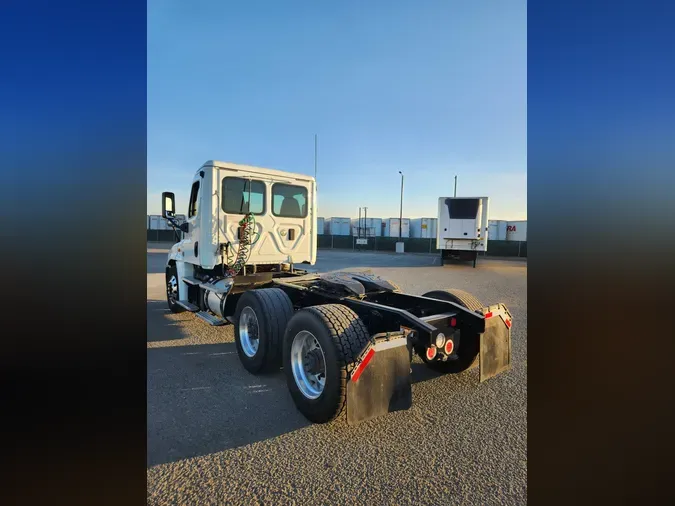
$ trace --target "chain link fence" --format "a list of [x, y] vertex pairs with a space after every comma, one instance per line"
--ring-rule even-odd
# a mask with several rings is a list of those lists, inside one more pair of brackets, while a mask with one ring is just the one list
[[155, 230], [147, 229], [147, 241], [152, 242], [175, 243], [182, 239], [182, 232], [178, 231], [170, 230]]
[[[344, 236], [318, 235], [318, 249], [350, 249], [356, 251], [375, 251], [395, 252], [398, 238], [388, 237], [377, 237], [359, 238], [355, 236]], [[479, 255], [484, 256], [518, 257], [527, 258], [527, 243], [518, 241], [508, 241], [488, 240], [488, 251]], [[403, 238], [399, 240], [404, 243], [404, 251], [410, 253], [417, 253], [440, 254], [440, 252], [436, 247], [436, 238]]]
[[[396, 244], [399, 240], [398, 238], [384, 237], [368, 237], [365, 244], [358, 244], [359, 238], [354, 236], [317, 235], [317, 248], [322, 249], [339, 249], [370, 252], [395, 252]], [[527, 258], [527, 242], [488, 240], [488, 251], [479, 255], [483, 256], [514, 257]], [[436, 246], [436, 238], [402, 238], [401, 240], [404, 244], [404, 251], [408, 253], [417, 253], [440, 254]], [[178, 239], [176, 233], [172, 230], [147, 230], [147, 242], [176, 243]], [[182, 232], [178, 232], [178, 236], [182, 236]]]

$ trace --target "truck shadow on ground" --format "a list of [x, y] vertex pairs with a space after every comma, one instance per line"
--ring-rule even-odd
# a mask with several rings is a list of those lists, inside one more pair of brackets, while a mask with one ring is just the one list
[[[311, 425], [296, 408], [290, 396], [283, 371], [267, 375], [255, 376], [244, 370], [240, 363], [233, 343], [155, 348], [148, 349], [147, 414], [147, 467], [224, 451], [273, 438]], [[420, 364], [413, 364], [413, 383], [434, 379], [441, 376]]]
[[167, 307], [167, 302], [163, 300], [148, 300], [147, 303], [146, 319], [147, 323], [147, 342], [153, 342], [179, 340], [187, 338], [188, 334], [181, 328], [180, 321], [168, 319], [166, 315], [170, 314]]
[[[166, 346], [147, 348], [147, 467], [223, 451], [272, 438], [305, 427], [310, 424], [297, 410], [289, 394], [283, 373], [255, 376], [247, 372], [239, 361], [234, 343], [224, 342], [213, 344], [183, 344], [179, 341], [194, 340], [195, 336], [184, 329], [180, 320], [194, 318], [190, 313], [171, 315], [165, 301], [147, 300], [147, 343], [166, 342]], [[230, 333], [227, 327], [219, 327], [219, 331]], [[174, 347], [170, 341], [178, 341]]]
[[183, 459], [215, 453], [275, 437], [308, 426], [309, 422], [297, 411], [288, 392], [284, 375], [280, 373], [257, 376], [250, 374], [241, 366], [233, 343], [153, 348], [147, 349], [147, 465], [151, 466]]

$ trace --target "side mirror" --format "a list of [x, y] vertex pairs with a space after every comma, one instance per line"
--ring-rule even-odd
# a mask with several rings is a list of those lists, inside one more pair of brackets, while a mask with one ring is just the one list
[[170, 192], [162, 192], [162, 215], [164, 218], [171, 217], [175, 216], [175, 197], [174, 193]]

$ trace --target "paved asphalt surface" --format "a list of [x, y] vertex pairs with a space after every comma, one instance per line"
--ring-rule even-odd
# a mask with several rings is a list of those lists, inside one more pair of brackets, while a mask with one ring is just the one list
[[392, 413], [350, 428], [343, 424], [312, 425], [295, 409], [281, 372], [259, 378], [244, 371], [236, 356], [232, 326], [210, 327], [190, 313], [171, 314], [166, 307], [163, 272], [167, 250], [148, 248], [147, 356], [148, 504], [296, 504], [300, 505], [351, 504], [526, 504], [527, 480], [527, 342], [526, 263], [518, 260], [479, 259], [477, 268], [462, 264], [439, 266], [435, 257], [321, 250], [315, 268], [321, 271], [364, 267], [400, 285], [403, 290], [416, 294], [439, 288], [457, 288], [470, 291], [485, 304], [504, 302], [514, 315], [512, 339], [512, 370], [479, 385], [477, 367], [458, 375], [440, 376], [430, 371], [416, 358], [413, 367], [413, 405], [410, 410]]

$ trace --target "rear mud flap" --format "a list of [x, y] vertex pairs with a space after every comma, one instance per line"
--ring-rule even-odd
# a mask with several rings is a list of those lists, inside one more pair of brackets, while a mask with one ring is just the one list
[[512, 318], [507, 308], [502, 303], [485, 309], [484, 308], [483, 313], [486, 317], [485, 324], [485, 331], [480, 338], [479, 366], [480, 372], [480, 382], [483, 382], [511, 368], [511, 332]]
[[384, 341], [371, 346], [365, 351], [363, 359], [352, 375], [347, 385], [347, 424], [353, 425], [390, 412], [409, 409], [412, 405], [411, 372], [410, 355], [405, 337], [388, 341]]

